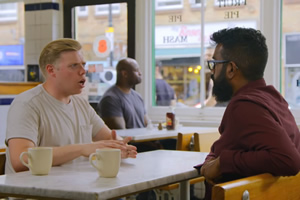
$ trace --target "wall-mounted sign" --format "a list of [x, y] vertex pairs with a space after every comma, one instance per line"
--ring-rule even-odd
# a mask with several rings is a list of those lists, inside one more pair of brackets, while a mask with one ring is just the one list
[[182, 22], [182, 15], [170, 15], [168, 16], [169, 20], [167, 20], [171, 23]]
[[109, 53], [110, 55], [111, 47], [111, 43], [108, 37], [104, 36], [99, 36], [95, 38], [93, 45], [93, 50], [97, 57], [104, 58], [108, 57]]
[[23, 45], [0, 45], [0, 66], [14, 66], [23, 65], [24, 63], [24, 55], [23, 51], [24, 47]]
[[214, 4], [216, 5], [214, 6], [223, 7], [234, 7], [243, 6], [247, 5], [247, 4], [246, 0], [215, 0]]
[[239, 11], [226, 11], [224, 17], [224, 19], [232, 19], [239, 18]]

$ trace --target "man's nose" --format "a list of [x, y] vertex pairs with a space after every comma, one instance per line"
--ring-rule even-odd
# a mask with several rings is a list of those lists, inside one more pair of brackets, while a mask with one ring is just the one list
[[82, 64], [81, 63], [80, 74], [85, 74], [85, 66], [86, 65]]

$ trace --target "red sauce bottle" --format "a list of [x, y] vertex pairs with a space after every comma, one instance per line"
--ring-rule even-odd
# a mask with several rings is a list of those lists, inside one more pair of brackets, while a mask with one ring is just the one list
[[169, 130], [174, 130], [175, 128], [175, 115], [173, 107], [171, 112], [167, 112], [166, 115], [166, 129]]

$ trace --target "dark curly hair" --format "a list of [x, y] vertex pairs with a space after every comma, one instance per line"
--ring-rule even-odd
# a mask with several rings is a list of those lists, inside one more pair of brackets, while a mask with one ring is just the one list
[[235, 62], [241, 71], [245, 78], [251, 81], [259, 79], [263, 77], [268, 57], [268, 49], [266, 43], [266, 38], [262, 35], [260, 31], [250, 28], [245, 28], [237, 27], [235, 28], [223, 29], [216, 32], [212, 34], [210, 38], [214, 43], [223, 45], [223, 49], [221, 52], [223, 59]]

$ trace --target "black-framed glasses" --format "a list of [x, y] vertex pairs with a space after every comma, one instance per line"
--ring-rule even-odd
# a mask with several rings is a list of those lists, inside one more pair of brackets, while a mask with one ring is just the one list
[[208, 60], [207, 63], [208, 63], [208, 67], [211, 71], [215, 69], [216, 64], [227, 63], [231, 61], [225, 60]]

